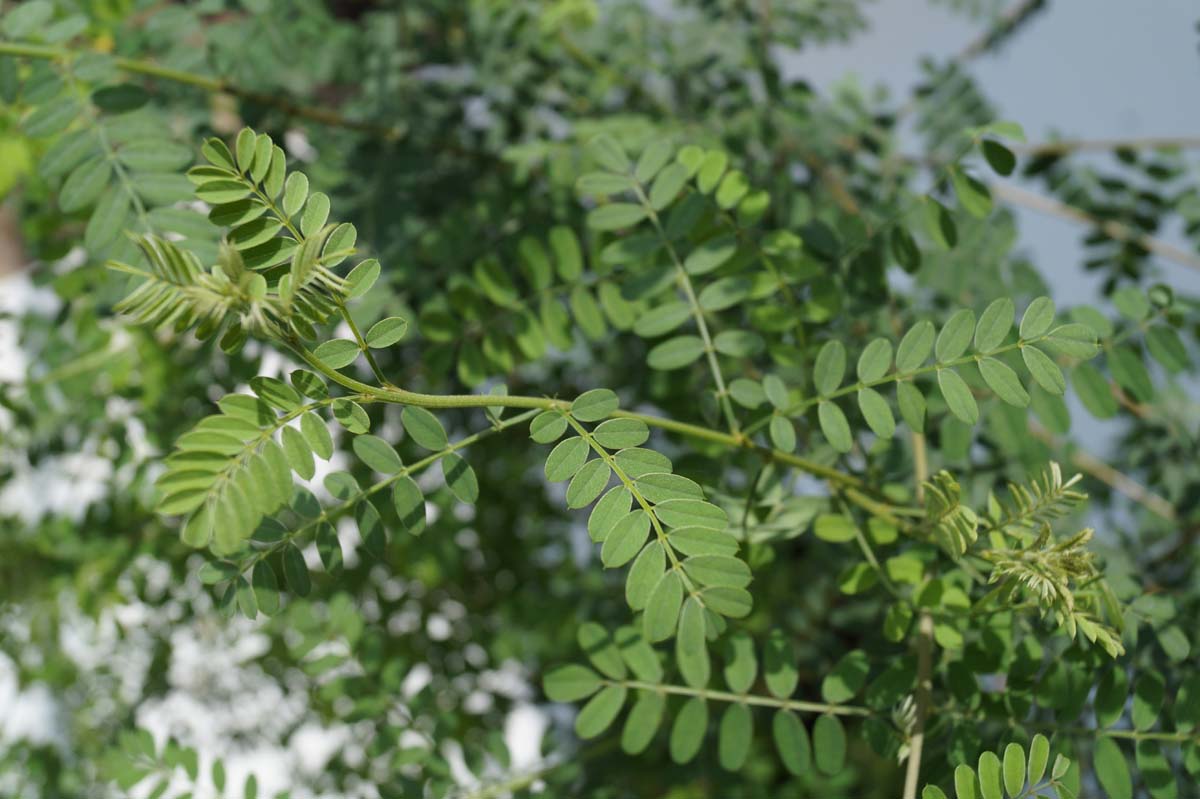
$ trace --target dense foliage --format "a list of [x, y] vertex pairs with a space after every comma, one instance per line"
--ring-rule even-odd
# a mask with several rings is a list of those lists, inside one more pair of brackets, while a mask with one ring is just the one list
[[[0, 643], [22, 690], [49, 689], [54, 734], [0, 737], [0, 791], [23, 796], [259, 795], [259, 780], [289, 781], [292, 796], [770, 796], [935, 799], [1195, 797], [1200, 774], [1200, 677], [1195, 660], [1198, 407], [1188, 395], [1198, 319], [1194, 300], [1161, 283], [1161, 258], [1198, 265], [1200, 182], [1182, 150], [1115, 142], [1113, 157], [1078, 159], [1079, 143], [1028, 144], [1018, 123], [999, 121], [963, 63], [1036, 22], [1039, 3], [1022, 3], [948, 64], [929, 63], [919, 91], [901, 100], [807, 84], [780, 71], [780, 50], [851, 38], [866, 25], [858, 2], [530, 2], [272, 3], [35, 0], [7, 5], [0, 26], [0, 182], [32, 266], [6, 280], [28, 300], [3, 305], [28, 361], [0, 387]], [[1022, 250], [1010, 204], [1026, 196], [1007, 177], [1044, 191], [1042, 205], [1086, 226], [1087, 268], [1104, 276], [1098, 303], [1054, 294]], [[291, 753], [292, 774], [247, 776], [242, 752], [275, 745]], [[1090, 451], [1098, 429], [1121, 437], [1108, 462]], [[316, 729], [330, 742], [318, 763], [298, 743]], [[1181, 230], [1187, 249], [1154, 237]]]

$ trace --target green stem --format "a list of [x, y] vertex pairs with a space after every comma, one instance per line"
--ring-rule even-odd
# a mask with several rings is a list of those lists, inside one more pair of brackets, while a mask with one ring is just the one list
[[[373, 123], [349, 119], [334, 111], [297, 103], [279, 94], [258, 91], [241, 87], [226, 80], [162, 66], [146, 61], [117, 56], [114, 61], [117, 68], [125, 72], [168, 81], [201, 89], [208, 92], [229, 94], [244, 100], [275, 108], [291, 116], [323, 124], [366, 133], [388, 140], [401, 139], [407, 131], [404, 126], [384, 126]], [[78, 54], [65, 48], [10, 42], [0, 42], [0, 55], [6, 55], [56, 61], [71, 62]]]
[[634, 190], [640, 202], [646, 210], [650, 220], [657, 234], [670, 256], [675, 268], [677, 281], [685, 296], [702, 341], [707, 361], [715, 383], [719, 400], [731, 432], [735, 436], [739, 435], [740, 429], [716, 356], [715, 350], [702, 309], [699, 304], [690, 278], [669, 238], [666, 234], [657, 213], [651, 205], [640, 183], [634, 180]]
[[743, 694], [677, 685], [646, 682], [634, 680], [605, 680], [604, 683], [623, 686], [630, 689], [653, 691], [660, 693], [696, 697], [708, 700], [778, 708], [801, 712], [864, 717], [876, 715], [871, 709], [859, 706], [830, 704], [778, 698], [756, 694]]
[[[648, 425], [687, 436], [753, 452], [764, 458], [792, 466], [829, 482], [845, 490], [845, 496], [866, 511], [894, 522], [904, 531], [912, 527], [895, 515], [919, 515], [916, 509], [896, 507], [868, 496], [864, 493], [867, 487], [859, 478], [790, 453], [755, 444], [743, 435], [735, 435], [663, 417], [617, 410], [612, 417], [638, 419]], [[568, 411], [570, 402], [549, 398], [514, 395], [434, 395], [408, 391], [397, 387], [376, 387], [347, 376], [327, 365], [296, 341], [285, 342], [289, 349], [311, 367], [340, 385], [357, 393], [366, 394], [379, 401], [437, 409], [499, 407]]]
[[907, 602], [896, 587], [891, 581], [880, 564], [871, 546], [858, 523], [848, 511], [843, 502], [838, 501], [842, 511], [851, 522], [858, 545], [868, 563], [876, 573], [881, 585], [885, 588], [885, 590], [898, 600], [907, 604]]
[[260, 552], [242, 565], [241, 572], [244, 573], [258, 562], [322, 523], [329, 522], [354, 509], [361, 501], [389, 487], [398, 481], [421, 471], [449, 455], [474, 444], [482, 439], [528, 421], [540, 411], [532, 410], [499, 422], [491, 427], [468, 436], [403, 468], [398, 472], [370, 486], [342, 503], [324, 508], [321, 513]]

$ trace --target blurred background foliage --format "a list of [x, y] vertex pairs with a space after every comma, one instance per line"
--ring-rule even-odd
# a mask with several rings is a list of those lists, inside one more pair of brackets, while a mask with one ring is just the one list
[[[357, 555], [274, 618], [223, 620], [201, 575], [202, 561], [152, 509], [158, 458], [222, 396], [289, 362], [253, 341], [237, 354], [129, 324], [112, 313], [126, 286], [103, 262], [129, 252], [120, 229], [166, 230], [211, 260], [219, 232], [195, 206], [183, 172], [204, 136], [230, 137], [245, 124], [270, 133], [359, 233], [359, 248], [384, 263], [383, 277], [358, 311], [364, 322], [398, 314], [415, 322], [409, 345], [379, 351], [383, 371], [413, 390], [465, 390], [504, 381], [510, 393], [575, 395], [595, 386], [614, 386], [676, 418], [716, 413], [701, 376], [651, 370], [645, 344], [596, 284], [570, 300], [580, 329], [544, 358], [529, 360], [503, 342], [517, 322], [488, 303], [470, 277], [481, 259], [494, 258], [515, 272], [557, 224], [582, 232], [587, 208], [575, 195], [586, 141], [607, 132], [634, 154], [656, 139], [720, 149], [770, 201], [762, 223], [803, 241], [802, 283], [791, 309], [809, 334], [862, 346], [885, 318], [900, 332], [916, 320], [1010, 295], [1022, 303], [1053, 288], [1063, 306], [1078, 303], [1046, 269], [1087, 269], [1103, 278], [1097, 315], [1129, 342], [1106, 352], [1101, 371], [1073, 374], [1069, 405], [1035, 397], [1033, 421], [993, 404], [975, 437], [952, 419], [931, 432], [933, 467], [951, 467], [974, 499], [1054, 458], [1083, 473], [1110, 580], [1134, 596], [1132, 634], [1149, 638], [1121, 661], [1139, 670], [1194, 665], [1200, 477], [1194, 454], [1200, 418], [1194, 398], [1195, 299], [1159, 286], [1164, 261], [1200, 268], [1200, 189], [1190, 141], [1034, 142], [1016, 146], [1015, 180], [993, 183], [996, 212], [981, 220], [948, 202], [957, 234], [950, 248], [922, 220], [923, 195], [947, 191], [944, 168], [972, 152], [963, 130], [995, 122], [997, 113], [968, 65], [1039, 23], [1046, 2], [937, 2], [979, 30], [954, 58], [927, 59], [911, 97], [784, 76], [779, 63], [788, 52], [851, 40], [868, 29], [872, 4], [858, 1], [428, 0], [424, 2], [41, 0], [3, 4], [0, 46], [0, 437], [0, 649], [7, 674], [0, 712], [0, 792], [31, 797], [125, 796], [130, 762], [175, 775], [163, 790], [185, 790], [192, 754], [161, 746], [166, 737], [199, 751], [198, 796], [229, 775], [228, 796], [291, 789], [294, 795], [439, 796], [752, 796], [895, 797], [901, 767], [855, 739], [840, 777], [788, 778], [760, 740], [742, 774], [727, 774], [710, 758], [677, 767], [662, 742], [631, 760], [610, 740], [574, 742], [567, 707], [546, 702], [538, 686], [546, 666], [576, 657], [575, 629], [582, 620], [625, 621], [619, 580], [599, 569], [585, 533], [541, 480], [541, 449], [489, 437], [470, 451], [485, 500], [473, 508], [437, 492], [425, 534], [395, 537], [384, 562]], [[876, 632], [883, 603], [842, 594], [826, 543], [802, 533], [812, 514], [749, 550], [759, 602], [746, 627], [758, 637], [780, 628], [797, 640], [801, 686], [816, 687], [836, 653], [855, 647], [887, 658]], [[1078, 225], [1086, 255], [1078, 265], [1033, 263], [1010, 206], [1030, 207]], [[946, 714], [929, 758], [931, 778], [993, 741], [997, 730], [958, 724]], [[1097, 662], [1069, 649], [1061, 681], [1088, 685]], [[670, 453], [693, 476], [722, 468], [699, 448]], [[882, 451], [869, 459], [868, 477], [894, 477], [903, 455]], [[1154, 302], [1179, 338], [1141, 336]], [[1171, 761], [1194, 798], [1195, 744]], [[596, 235], [583, 248], [601, 282], [607, 278]], [[377, 427], [398, 431], [398, 408], [372, 409]], [[466, 413], [443, 418], [456, 438], [471, 431]], [[1093, 452], [1096, 430], [1120, 440], [1109, 452]], [[339, 465], [369, 480], [365, 466], [344, 458]]]

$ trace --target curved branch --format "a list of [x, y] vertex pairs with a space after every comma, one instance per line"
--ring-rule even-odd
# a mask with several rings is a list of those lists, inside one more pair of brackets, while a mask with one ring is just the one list
[[[246, 88], [224, 79], [162, 66], [148, 61], [117, 56], [114, 61], [117, 68], [125, 72], [194, 87], [212, 93], [225, 93], [245, 100], [274, 108], [290, 116], [327, 125], [369, 134], [387, 141], [394, 141], [403, 137], [407, 131], [404, 125], [387, 126], [361, 120], [350, 119], [335, 111], [300, 103], [280, 94], [264, 92]], [[77, 53], [65, 48], [10, 42], [0, 42], [0, 55], [69, 62], [75, 59]]]

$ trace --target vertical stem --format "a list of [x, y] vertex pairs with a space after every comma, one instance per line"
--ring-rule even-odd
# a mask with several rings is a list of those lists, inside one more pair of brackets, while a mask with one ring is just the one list
[[639, 202], [643, 205], [656, 232], [672, 260], [675, 270], [677, 284], [684, 294], [690, 309], [704, 348], [705, 355], [715, 384], [719, 403], [725, 415], [731, 434], [740, 439], [741, 432], [717, 358], [715, 348], [701, 307], [686, 269], [641, 184], [635, 183], [634, 190]]
[[[903, 799], [916, 799], [918, 790], [926, 721], [931, 703], [931, 685], [933, 646], [933, 621], [928, 612], [922, 611], [919, 616], [917, 630], [917, 646], [918, 668], [916, 690], [916, 714], [913, 731], [909, 743], [909, 754], [903, 795]], [[915, 432], [912, 437], [914, 466], [914, 476], [917, 486], [916, 490], [918, 501], [923, 503], [924, 497], [923, 484], [928, 475], [928, 467], [924, 435]]]

